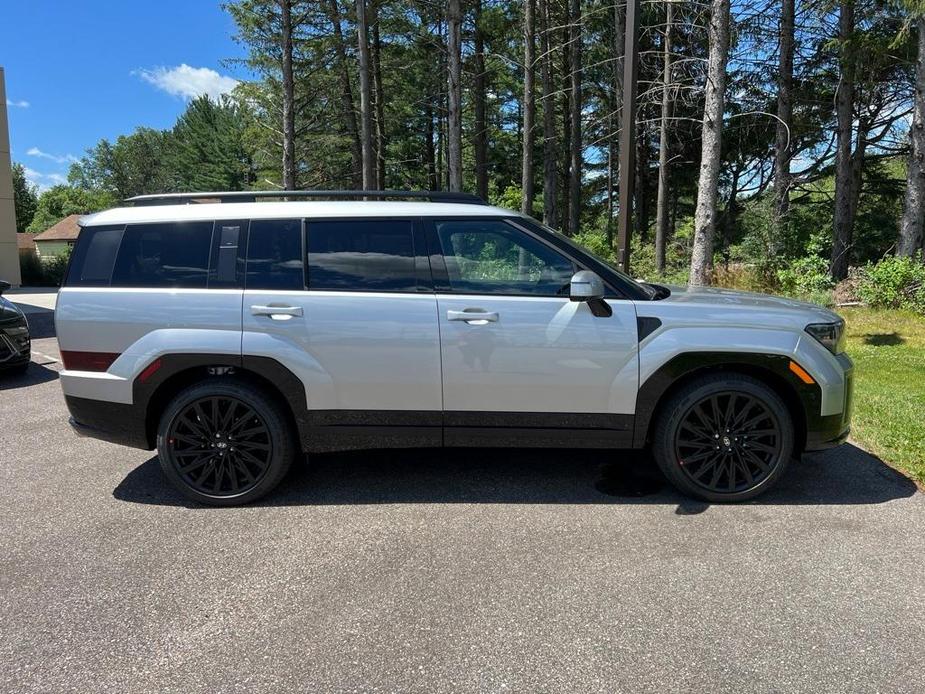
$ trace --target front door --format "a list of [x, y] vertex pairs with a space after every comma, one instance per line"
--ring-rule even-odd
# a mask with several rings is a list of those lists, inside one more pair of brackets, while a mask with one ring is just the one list
[[430, 232], [432, 243], [440, 246], [445, 267], [436, 272], [441, 342], [446, 445], [629, 445], [638, 381], [636, 310], [630, 300], [607, 298], [613, 312], [609, 317], [595, 317], [588, 304], [568, 300], [569, 280], [579, 266], [534, 234], [506, 221], [469, 219], [436, 221]]

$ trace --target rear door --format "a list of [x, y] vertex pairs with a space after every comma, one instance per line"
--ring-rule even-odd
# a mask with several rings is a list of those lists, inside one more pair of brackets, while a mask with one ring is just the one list
[[[446, 439], [447, 445], [506, 445], [523, 433], [520, 444], [621, 445], [629, 440], [638, 381], [636, 314], [632, 302], [614, 295], [606, 299], [613, 312], [610, 317], [595, 317], [588, 304], [569, 301], [569, 278], [580, 267], [557, 249], [521, 227], [501, 219], [436, 220], [430, 228], [430, 242], [437, 248], [435, 274], [441, 336]], [[586, 429], [586, 435], [569, 439], [557, 435], [556, 430]]]
[[436, 307], [421, 225], [413, 219], [359, 219], [252, 221], [249, 236], [243, 310], [243, 349], [246, 359], [249, 355], [276, 358], [304, 382], [311, 422], [327, 430], [316, 432], [319, 437], [341, 432], [345, 439], [336, 443], [350, 448], [365, 429], [380, 431], [383, 446], [400, 444], [401, 434], [420, 434], [414, 445], [440, 445], [441, 405], [440, 354]]

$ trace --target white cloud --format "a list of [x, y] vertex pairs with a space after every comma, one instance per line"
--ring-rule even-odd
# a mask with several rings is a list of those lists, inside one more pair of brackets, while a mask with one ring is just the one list
[[47, 174], [42, 173], [33, 169], [24, 166], [24, 175], [27, 181], [36, 186], [40, 192], [44, 191], [54, 185], [62, 184], [68, 182], [64, 174], [55, 172]]
[[31, 147], [26, 153], [27, 155], [47, 159], [59, 163], [77, 162], [77, 158], [70, 154], [62, 155], [56, 155], [45, 152], [36, 147]]
[[6, 104], [8, 107], [23, 108], [27, 108], [31, 105], [28, 101], [24, 100], [14, 101], [6, 98]]
[[204, 94], [213, 99], [218, 99], [221, 95], [231, 92], [239, 82], [235, 79], [226, 75], [222, 75], [210, 68], [194, 68], [184, 63], [173, 68], [159, 67], [152, 69], [143, 69], [133, 72], [144, 80], [169, 94], [189, 100]]

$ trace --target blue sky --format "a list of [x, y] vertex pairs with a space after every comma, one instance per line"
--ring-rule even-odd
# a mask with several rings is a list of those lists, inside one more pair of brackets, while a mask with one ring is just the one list
[[103, 138], [112, 139], [141, 125], [159, 128], [170, 127], [190, 96], [204, 92], [215, 94], [234, 86], [233, 78], [245, 77], [240, 68], [222, 65], [222, 60], [243, 56], [243, 49], [233, 41], [234, 25], [217, 0], [119, 0], [28, 0], [24, 2], [1, 1], [0, 6], [0, 65], [5, 69], [12, 158], [27, 167], [29, 178], [43, 189], [63, 180], [71, 160]]

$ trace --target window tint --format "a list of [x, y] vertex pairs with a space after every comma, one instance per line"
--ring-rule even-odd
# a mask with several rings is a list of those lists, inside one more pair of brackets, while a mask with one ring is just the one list
[[111, 228], [98, 228], [90, 227], [82, 230], [75, 248], [67, 280], [67, 285], [98, 286], [109, 286], [114, 263], [122, 238], [124, 227]]
[[415, 291], [416, 287], [413, 235], [413, 226], [411, 221], [370, 220], [360, 221], [308, 222], [308, 280], [310, 289], [380, 291]]
[[251, 222], [248, 237], [246, 288], [253, 289], [304, 290], [302, 238], [302, 220], [255, 220]]
[[126, 287], [154, 287], [205, 288], [207, 284], [213, 222], [190, 222], [183, 223], [145, 224], [130, 226], [126, 228], [113, 272], [112, 285]]
[[568, 293], [569, 284], [576, 267], [570, 260], [531, 236], [501, 221], [494, 220], [478, 221], [462, 220], [441, 222], [436, 225], [446, 264], [450, 290], [459, 293], [477, 293], [554, 296]]

